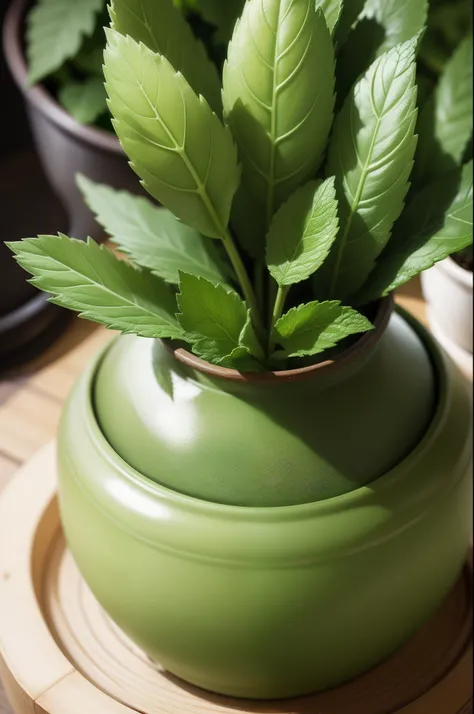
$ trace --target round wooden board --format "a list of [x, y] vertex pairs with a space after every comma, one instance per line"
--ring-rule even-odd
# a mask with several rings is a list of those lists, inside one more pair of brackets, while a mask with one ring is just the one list
[[470, 564], [438, 614], [408, 645], [391, 659], [359, 679], [336, 690], [303, 699], [281, 702], [257, 702], [232, 700], [210, 694], [184, 684], [155, 665], [125, 637], [103, 612], [82, 580], [63, 540], [56, 499], [55, 446], [50, 444], [22, 468], [0, 500], [0, 669], [8, 695], [17, 714], [205, 714], [395, 714], [472, 714], [471, 642], [472, 614]]

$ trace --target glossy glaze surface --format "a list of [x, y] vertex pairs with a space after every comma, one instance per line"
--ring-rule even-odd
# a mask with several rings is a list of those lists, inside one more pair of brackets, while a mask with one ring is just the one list
[[100, 603], [123, 630], [154, 659], [175, 675], [206, 689], [238, 697], [281, 698], [325, 689], [355, 676], [391, 654], [435, 611], [457, 578], [466, 555], [471, 529], [471, 409], [465, 382], [420, 327], [434, 363], [439, 387], [436, 413], [426, 435], [409, 457], [387, 474], [364, 487], [326, 501], [286, 507], [249, 508], [221, 505], [188, 497], [158, 485], [128, 465], [107, 442], [96, 421], [92, 403], [93, 382], [100, 360], [81, 378], [64, 411], [59, 438], [60, 507], [67, 540], [82, 573]]
[[[308, 374], [302, 381], [271, 385], [252, 380], [237, 383], [203, 374], [177, 362], [161, 342], [125, 337], [115, 342], [105, 356], [95, 382], [94, 401], [98, 421], [107, 440], [126, 462], [157, 483], [197, 498], [233, 505], [258, 506], [283, 506], [322, 500], [349, 492], [379, 477], [405, 458], [425, 434], [434, 412], [434, 378], [429, 356], [412, 327], [396, 313], [371, 356], [358, 358], [329, 378], [324, 370]], [[174, 395], [172, 399], [161, 387], [153, 371], [164, 366], [171, 371]]]

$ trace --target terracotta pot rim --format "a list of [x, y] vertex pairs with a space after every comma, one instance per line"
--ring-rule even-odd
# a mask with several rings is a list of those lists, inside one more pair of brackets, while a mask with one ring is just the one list
[[14, 80], [27, 100], [53, 123], [65, 132], [70, 134], [86, 143], [92, 144], [105, 151], [117, 154], [124, 155], [123, 150], [117, 138], [112, 134], [97, 127], [79, 124], [66, 110], [62, 108], [42, 84], [31, 87], [28, 84], [28, 69], [22, 46], [22, 21], [28, 5], [28, 0], [13, 0], [10, 5], [5, 16], [3, 28], [3, 45], [5, 57]]
[[290, 370], [259, 372], [240, 372], [234, 369], [218, 366], [205, 361], [171, 341], [163, 340], [167, 348], [179, 362], [197, 371], [212, 377], [224, 379], [235, 382], [248, 383], [278, 383], [300, 381], [317, 373], [331, 376], [347, 366], [363, 358], [375, 348], [385, 331], [394, 308], [393, 296], [389, 295], [378, 302], [376, 314], [373, 322], [375, 329], [362, 335], [359, 339], [346, 350], [332, 360], [328, 360], [315, 364]]

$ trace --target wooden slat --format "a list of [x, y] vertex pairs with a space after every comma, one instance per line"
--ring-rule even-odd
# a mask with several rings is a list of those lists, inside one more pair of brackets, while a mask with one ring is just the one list
[[88, 365], [90, 361], [102, 347], [111, 341], [118, 334], [104, 328], [99, 328], [87, 339], [65, 357], [63, 364], [64, 368], [77, 378]]
[[26, 388], [15, 393], [0, 406], [0, 450], [3, 455], [12, 460], [23, 462], [33, 455], [37, 450], [54, 436], [56, 432], [62, 406], [59, 402], [49, 397], [38, 394]]
[[5, 693], [2, 690], [0, 684], [0, 714], [13, 714], [11, 709], [7, 701]]
[[[6, 485], [8, 481], [19, 467], [21, 464], [21, 462], [10, 458], [0, 452], [0, 493]], [[0, 707], [0, 714], [1, 714], [1, 705]]]
[[398, 290], [396, 299], [399, 304], [412, 314], [423, 324], [427, 327], [426, 306], [422, 295], [421, 282], [418, 276]]
[[72, 322], [70, 328], [50, 350], [26, 368], [24, 375], [28, 382], [29, 386], [37, 391], [45, 393], [62, 402], [67, 396], [72, 386], [79, 375], [86, 366], [89, 360], [100, 347], [113, 337], [113, 333], [83, 320], [77, 319]]
[[[8, 381], [0, 384], [0, 452], [4, 458], [16, 465], [23, 462], [55, 435], [63, 403], [77, 378], [100, 348], [114, 337], [112, 332], [76, 319], [66, 334], [49, 350], [40, 358], [31, 364], [20, 374]], [[14, 473], [9, 466], [2, 464], [0, 468], [0, 476], [8, 471], [8, 475]]]

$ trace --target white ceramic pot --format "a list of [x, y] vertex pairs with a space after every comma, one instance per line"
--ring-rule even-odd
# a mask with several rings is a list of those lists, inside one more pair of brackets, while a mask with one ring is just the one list
[[449, 258], [422, 274], [423, 293], [427, 303], [427, 310], [430, 327], [437, 338], [467, 375], [472, 376], [473, 342], [473, 273], [461, 267], [453, 260]]

